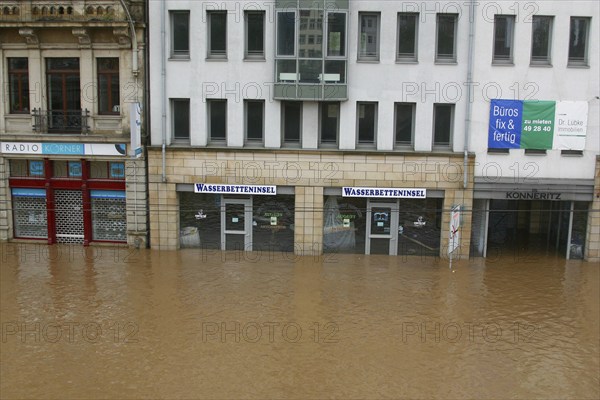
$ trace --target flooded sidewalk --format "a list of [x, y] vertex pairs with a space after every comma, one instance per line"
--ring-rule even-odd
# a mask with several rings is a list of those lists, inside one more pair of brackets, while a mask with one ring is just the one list
[[450, 270], [447, 260], [432, 257], [343, 255], [337, 254], [301, 258], [290, 253], [270, 252], [248, 253], [193, 249], [174, 251], [137, 250], [125, 248], [2, 244], [0, 258], [0, 320], [3, 331], [0, 346], [0, 398], [96, 399], [100, 398], [239, 399], [353, 399], [408, 398], [412, 399], [533, 398], [595, 399], [600, 397], [600, 270], [597, 264], [533, 254], [456, 262]]

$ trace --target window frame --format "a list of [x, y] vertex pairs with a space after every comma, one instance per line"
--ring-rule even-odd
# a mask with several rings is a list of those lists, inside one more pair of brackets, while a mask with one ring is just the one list
[[[303, 101], [281, 101], [281, 123], [282, 147], [292, 147], [296, 148], [302, 146], [302, 127], [303, 105]], [[298, 141], [292, 141], [286, 140], [286, 106], [291, 104], [297, 104], [299, 108], [299, 127], [298, 125], [299, 134]]]
[[[396, 48], [395, 50], [396, 62], [405, 62], [414, 63], [418, 62], [419, 26], [419, 13], [407, 12], [398, 12], [397, 17]], [[414, 45], [414, 55], [401, 55], [399, 51], [400, 45], [400, 21], [402, 16], [411, 16], [415, 18]], [[437, 30], [436, 32], [436, 50], [437, 48]]]
[[[414, 149], [415, 135], [416, 109], [416, 103], [412, 102], [394, 102], [394, 123], [393, 127], [394, 131], [394, 147], [404, 149]], [[398, 139], [398, 132], [397, 128], [398, 118], [398, 110], [399, 106], [411, 106], [411, 138], [409, 143], [399, 142]]]
[[[458, 60], [457, 53], [457, 47], [458, 43], [457, 38], [459, 16], [458, 14], [450, 13], [438, 13], [436, 16], [436, 26], [435, 59], [435, 63], [442, 64], [457, 64]], [[440, 23], [440, 18], [444, 17], [452, 17], [454, 30], [453, 35], [453, 54], [449, 57], [441, 57], [439, 53]]]
[[[356, 101], [356, 146], [363, 148], [371, 148], [377, 146], [378, 124], [378, 107], [379, 103], [376, 101]], [[365, 142], [360, 140], [360, 107], [365, 105], [374, 106], [373, 125], [373, 138], [372, 142]]]
[[[7, 57], [8, 87], [8, 102], [9, 114], [15, 114], [26, 115], [30, 113], [29, 77], [29, 57]], [[17, 68], [15, 69], [11, 68], [11, 61], [16, 59], [24, 59], [27, 63], [27, 69], [21, 69]], [[16, 78], [18, 85], [17, 95], [19, 107], [13, 109], [13, 101], [12, 103], [13, 95], [13, 79]]]
[[[516, 26], [516, 16], [507, 14], [496, 14], [494, 17], [494, 30], [492, 52], [492, 63], [496, 65], [514, 65], [515, 32]], [[499, 22], [502, 18], [506, 23], [505, 30], [510, 33], [510, 42], [508, 47], [509, 51], [509, 56], [499, 55], [496, 53], [497, 47], [497, 38]], [[505, 44], [505, 48], [507, 48], [506, 43]]]
[[[340, 127], [341, 111], [341, 102], [337, 101], [323, 101], [319, 103], [319, 147], [324, 148], [338, 148], [339, 144]], [[336, 130], [335, 134], [336, 138], [334, 143], [333, 141], [323, 142], [324, 125], [323, 120], [324, 116], [323, 115], [325, 106], [330, 106], [333, 105], [337, 105]]]
[[[532, 18], [532, 27], [531, 44], [530, 65], [534, 65], [552, 66], [552, 49], [554, 29], [554, 22], [555, 16], [545, 15], [533, 15]], [[547, 19], [549, 22], [547, 49], [547, 56], [543, 59], [539, 58], [534, 60], [534, 46], [535, 24], [535, 20], [539, 18], [540, 19]]]
[[[207, 135], [209, 144], [220, 145], [226, 145], [227, 141], [227, 116], [228, 110], [227, 103], [227, 99], [206, 99], [207, 111]], [[213, 138], [212, 126], [212, 121], [213, 105], [217, 103], [225, 103], [224, 124], [224, 138]]]
[[[98, 89], [97, 87], [98, 103], [98, 115], [121, 115], [120, 94], [120, 61], [119, 57], [96, 57], [97, 77], [97, 81]], [[102, 90], [100, 77], [103, 76], [107, 77], [107, 87], [106, 91], [108, 98], [108, 110], [114, 110], [115, 106], [118, 106], [118, 111], [101, 111], [101, 88]], [[116, 69], [110, 69], [102, 70], [100, 67], [101, 60], [108, 60], [106, 59], [116, 60]], [[114, 102], [112, 98], [112, 87], [113, 79], [116, 75], [118, 89], [117, 94], [117, 103]]]
[[[276, 10], [275, 46], [275, 57], [280, 58], [295, 59], [298, 53], [298, 49], [299, 21], [298, 10], [294, 9], [287, 9], [283, 10]], [[293, 44], [294, 48], [292, 54], [280, 54], [279, 51], [279, 14], [290, 13], [295, 14], [293, 19], [294, 23], [294, 37]]]
[[[370, 12], [358, 12], [358, 29], [357, 52], [357, 61], [378, 62], [380, 61], [380, 55], [381, 33], [381, 12]], [[376, 40], [376, 55], [361, 55], [361, 47], [362, 25], [362, 21], [363, 17], [375, 17], [377, 25]]]
[[[169, 10], [170, 26], [170, 33], [171, 37], [170, 44], [170, 59], [177, 60], [189, 60], [191, 52], [191, 40], [190, 23], [191, 15], [189, 10]], [[175, 50], [175, 23], [174, 18], [176, 14], [183, 15], [187, 16], [187, 50]]]
[[[174, 142], [189, 142], [191, 135], [191, 102], [189, 98], [170, 98], [171, 108], [171, 137]], [[176, 126], [175, 111], [176, 103], [186, 103], [187, 105], [188, 122], [187, 125], [187, 137], [180, 136], [178, 137], [176, 133]]]
[[[453, 103], [433, 103], [433, 112], [432, 147], [433, 150], [452, 150], [453, 144], [453, 140], [455, 120], [455, 113], [456, 105]], [[450, 125], [448, 143], [444, 143], [442, 144], [436, 143], [436, 127], [437, 113], [438, 107], [450, 107], [451, 112], [450, 117]]]
[[[568, 58], [567, 67], [589, 67], [589, 50], [591, 17], [571, 16], [570, 19], [569, 29], [568, 52]], [[574, 59], [571, 55], [571, 39], [574, 20], [578, 20], [577, 19], [585, 21], [586, 25], [584, 55], [583, 60], [578, 59]]]
[[[205, 57], [209, 60], [227, 60], [227, 56], [228, 48], [227, 44], [228, 40], [228, 27], [227, 20], [228, 15], [227, 11], [219, 10], [206, 10], [207, 22], [207, 57]], [[224, 33], [225, 37], [223, 39], [224, 41], [225, 49], [216, 53], [214, 49], [212, 49], [212, 28], [214, 23], [212, 18], [216, 15], [224, 16]]]
[[[245, 99], [244, 102], [244, 144], [248, 146], [264, 146], [265, 134], [265, 100], [259, 99]], [[248, 138], [248, 128], [249, 127], [248, 120], [249, 116], [248, 107], [252, 103], [261, 104], [261, 135], [260, 139]]]
[[[259, 60], [264, 61], [266, 58], [265, 46], [266, 42], [266, 15], [265, 11], [257, 10], [245, 10], [244, 13], [244, 31], [245, 35], [244, 44], [244, 60]], [[250, 53], [248, 48], [249, 32], [249, 15], [260, 15], [262, 19], [262, 30], [263, 32], [262, 49], [260, 53]]]

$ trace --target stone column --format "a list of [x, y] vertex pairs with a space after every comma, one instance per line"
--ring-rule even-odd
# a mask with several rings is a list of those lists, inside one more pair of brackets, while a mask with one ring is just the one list
[[295, 193], [295, 206], [296, 210], [295, 215], [295, 254], [303, 256], [319, 255], [322, 254], [323, 233], [323, 187], [303, 187], [297, 186]]
[[8, 168], [8, 161], [5, 157], [0, 157], [0, 241], [5, 241], [12, 238], [12, 210], [10, 191], [8, 184], [8, 177], [9, 173]]
[[595, 180], [593, 197], [593, 201], [591, 204], [588, 215], [587, 234], [585, 250], [585, 260], [591, 262], [600, 262], [600, 156], [596, 156]]

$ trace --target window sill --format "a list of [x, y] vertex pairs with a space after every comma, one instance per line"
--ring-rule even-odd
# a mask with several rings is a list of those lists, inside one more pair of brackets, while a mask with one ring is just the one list
[[357, 143], [355, 147], [355, 149], [360, 150], [376, 150], [376, 143], [372, 142], [374, 143]]
[[509, 155], [509, 153], [510, 153], [508, 148], [504, 149], [505, 148], [488, 148], [487, 151], [488, 154], [501, 155]]
[[395, 61], [396, 64], [419, 64], [418, 59], [411, 59], [407, 58], [405, 59], [401, 58], [397, 58]]
[[228, 58], [226, 57], [218, 57], [210, 56], [206, 58], [205, 61], [210, 62], [227, 62], [228, 60]]
[[172, 56], [167, 60], [170, 61], [190, 61], [191, 59], [189, 55], [187, 56]]
[[548, 61], [549, 62], [532, 62], [530, 63], [530, 67], [552, 68], [553, 67], [552, 63]]
[[32, 115], [28, 112], [26, 113], [10, 113], [5, 115], [6, 118], [25, 119], [31, 119], [32, 117]]
[[589, 69], [590, 68], [589, 64], [585, 63], [567, 63], [567, 68], [585, 69]]
[[266, 62], [266, 58], [264, 57], [246, 57], [242, 60], [245, 62]]
[[525, 150], [524, 154], [527, 156], [546, 156], [547, 154], [547, 150], [539, 150], [529, 149], [525, 149]]
[[415, 151], [414, 146], [415, 145], [401, 145], [397, 144], [394, 146], [394, 150], [396, 151], [411, 152]]
[[380, 63], [380, 59], [378, 58], [374, 58], [368, 59], [370, 58], [366, 58], [360, 59], [362, 58], [357, 58], [357, 63], [375, 64], [379, 64]]
[[500, 67], [514, 67], [515, 65], [513, 61], [505, 61], [493, 60], [491, 65], [493, 66]]
[[436, 59], [434, 63], [436, 65], [458, 65], [458, 64], [457, 60], [444, 60]]
[[583, 155], [583, 151], [581, 150], [561, 150], [561, 156], [572, 157], [582, 157]]

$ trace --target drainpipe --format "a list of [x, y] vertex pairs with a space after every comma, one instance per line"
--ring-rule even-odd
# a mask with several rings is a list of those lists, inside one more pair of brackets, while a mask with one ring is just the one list
[[166, 1], [161, 1], [161, 81], [162, 85], [161, 92], [162, 122], [162, 182], [167, 183], [166, 172], [166, 141], [167, 119], [166, 90], [166, 25], [165, 21], [166, 9]]
[[467, 189], [468, 183], [468, 154], [470, 138], [470, 131], [472, 107], [473, 71], [474, 50], [475, 20], [476, 16], [475, 11], [476, 4], [475, 0], [469, 0], [469, 34], [467, 80], [467, 100], [465, 120], [464, 156], [463, 165], [463, 188]]
[[[137, 78], [139, 73], [138, 60], [139, 49], [138, 44], [136, 31], [134, 23], [128, 8], [126, 4], [125, 5], [125, 0], [119, 0], [126, 14], [130, 27], [132, 38], [132, 48], [133, 52], [132, 57], [132, 73], [135, 78], [137, 83]], [[137, 85], [136, 86], [136, 98], [137, 96]]]

